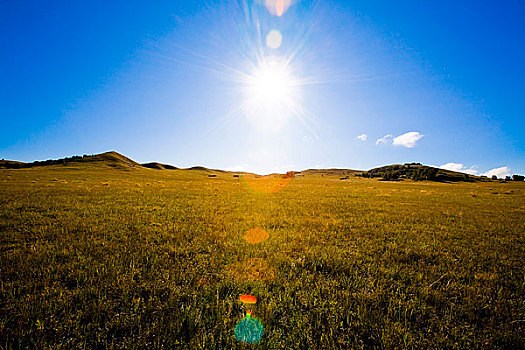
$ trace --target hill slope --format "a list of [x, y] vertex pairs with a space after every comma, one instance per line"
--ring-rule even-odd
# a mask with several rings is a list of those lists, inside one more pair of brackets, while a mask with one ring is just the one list
[[58, 159], [51, 159], [43, 161], [36, 161], [28, 163], [4, 160], [0, 162], [0, 168], [12, 169], [29, 168], [44, 166], [56, 166], [60, 165], [65, 166], [76, 166], [89, 164], [99, 166], [107, 166], [115, 168], [124, 168], [141, 167], [141, 165], [127, 157], [126, 157], [119, 153], [114, 151], [111, 151], [93, 155], [75, 156]]
[[140, 164], [144, 167], [152, 169], [161, 170], [175, 170], [180, 169], [176, 167], [168, 164], [166, 164], [155, 162], [149, 162], [151, 163], [146, 163]]
[[101, 162], [106, 163], [110, 166], [117, 167], [141, 167], [141, 164], [140, 164], [125, 156], [117, 152], [113, 151], [103, 153], [84, 157], [78, 162]]

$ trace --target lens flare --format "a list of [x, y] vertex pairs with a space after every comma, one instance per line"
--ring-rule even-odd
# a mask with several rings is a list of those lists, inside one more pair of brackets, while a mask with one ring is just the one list
[[274, 193], [279, 191], [288, 185], [291, 180], [293, 179], [293, 175], [288, 175], [293, 172], [290, 172], [286, 175], [275, 174], [263, 176], [253, 175], [243, 175], [240, 177], [242, 182], [250, 189], [255, 192], [262, 193]]
[[[239, 341], [249, 343], [258, 343], [262, 339], [264, 328], [260, 322], [256, 319], [252, 318], [252, 309], [246, 311], [246, 317], [237, 324], [234, 331], [235, 332], [235, 336]], [[252, 295], [246, 294], [240, 296], [240, 301], [251, 306], [257, 303], [257, 298]]]
[[286, 12], [291, 5], [292, 4], [292, 0], [265, 0], [265, 6], [272, 15], [280, 17], [281, 16]]
[[264, 329], [263, 325], [256, 319], [249, 316], [247, 316], [237, 324], [234, 331], [236, 339], [241, 342], [250, 343], [259, 343], [263, 337]]
[[282, 37], [281, 33], [277, 30], [274, 30], [270, 31], [266, 38], [266, 46], [272, 49], [277, 49], [281, 46], [282, 42]]
[[246, 241], [247, 242], [251, 244], [256, 244], [262, 242], [266, 240], [270, 237], [268, 233], [260, 227], [256, 227], [258, 228], [251, 229], [247, 231], [244, 237]]
[[276, 13], [279, 17], [283, 15], [284, 11], [284, 0], [277, 0], [276, 5]]
[[242, 302], [246, 304], [253, 304], [257, 303], [257, 298], [252, 295], [246, 294], [245, 295], [241, 295], [239, 299]]

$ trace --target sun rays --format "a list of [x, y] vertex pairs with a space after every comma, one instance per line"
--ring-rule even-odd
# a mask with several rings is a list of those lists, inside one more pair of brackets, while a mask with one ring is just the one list
[[[209, 132], [215, 132], [245, 123], [256, 133], [275, 134], [281, 133], [285, 127], [296, 124], [312, 137], [317, 139], [316, 125], [319, 121], [310, 113], [305, 101], [305, 90], [314, 90], [316, 86], [326, 83], [330, 74], [325, 74], [317, 69], [309, 69], [309, 65], [316, 64], [308, 59], [304, 60], [305, 56], [310, 57], [311, 52], [317, 49], [308, 46], [312, 32], [311, 26], [317, 22], [300, 17], [291, 10], [295, 5], [291, 0], [265, 0], [251, 3], [242, 1], [237, 5], [230, 4], [212, 15], [210, 19], [224, 17], [232, 20], [220, 23], [214, 35], [214, 41], [208, 52], [198, 51], [188, 47], [173, 46], [170, 53], [155, 53], [158, 57], [172, 64], [182, 65], [193, 71], [206, 73], [224, 84], [223, 95], [224, 106], [228, 106], [226, 113], [221, 113], [210, 127]], [[293, 25], [294, 31], [286, 30]]]
[[[154, 53], [158, 66], [165, 65], [167, 69], [184, 66], [184, 71], [193, 78], [208, 82], [202, 88], [202, 101], [209, 101], [197, 108], [200, 114], [197, 118], [207, 119], [206, 125], [199, 131], [203, 139], [216, 140], [219, 144], [234, 137], [238, 142], [238, 153], [246, 158], [245, 162], [250, 170], [263, 174], [290, 170], [292, 165], [291, 158], [296, 146], [308, 140], [320, 141], [320, 135], [327, 127], [317, 110], [325, 87], [332, 79], [332, 65], [324, 58], [328, 52], [323, 45], [327, 40], [325, 33], [314, 30], [325, 15], [313, 5], [306, 9], [292, 1], [271, 1], [259, 0], [251, 2], [226, 3], [220, 7], [208, 10], [204, 15], [212, 27], [205, 46], [192, 40], [192, 45], [177, 45], [175, 38], [168, 38], [157, 46], [158, 50]], [[181, 88], [175, 79], [172, 86]]]

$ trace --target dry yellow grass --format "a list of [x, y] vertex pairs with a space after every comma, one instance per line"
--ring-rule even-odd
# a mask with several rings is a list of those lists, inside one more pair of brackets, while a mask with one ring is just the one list
[[17, 348], [241, 348], [232, 331], [246, 311], [238, 301], [239, 295], [250, 294], [258, 297], [256, 316], [265, 327], [261, 348], [303, 348], [320, 349], [343, 348], [524, 348], [524, 325], [525, 183], [442, 183], [406, 181], [391, 183], [353, 177], [340, 181], [338, 174], [332, 176], [315, 173], [286, 180], [281, 177], [241, 179], [224, 172], [211, 179], [206, 171], [160, 170], [129, 168], [108, 169], [90, 163], [86, 168], [62, 166], [0, 171], [0, 347]]

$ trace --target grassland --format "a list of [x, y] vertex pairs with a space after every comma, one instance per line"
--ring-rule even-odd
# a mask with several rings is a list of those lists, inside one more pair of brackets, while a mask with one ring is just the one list
[[[525, 183], [482, 182], [478, 183], [388, 182], [352, 177], [341, 181], [338, 176], [304, 175], [266, 191], [226, 172], [208, 178], [209, 172], [197, 170], [112, 169], [98, 165], [54, 166], [0, 171], [0, 349], [21, 348], [158, 348], [247, 349], [418, 348], [525, 348], [525, 243]], [[253, 294], [259, 301], [252, 315], [266, 327], [262, 342], [257, 345], [244, 345], [235, 340], [233, 328], [244, 317], [245, 308], [238, 300], [240, 294]], [[245, 240], [248, 231], [253, 242], [263, 239], [254, 245]]]

